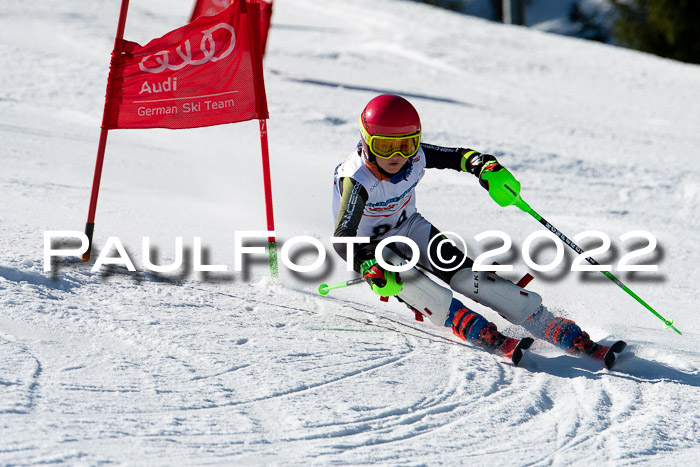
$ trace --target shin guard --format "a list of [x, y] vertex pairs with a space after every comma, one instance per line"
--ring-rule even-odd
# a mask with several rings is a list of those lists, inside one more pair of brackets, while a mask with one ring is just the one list
[[539, 294], [526, 290], [504, 279], [493, 273], [480, 271], [473, 271], [469, 269], [463, 269], [455, 274], [449, 284], [452, 289], [483, 305], [491, 308], [513, 324], [522, 324], [537, 311], [543, 300]]
[[403, 283], [403, 287], [397, 296], [411, 308], [430, 320], [434, 325], [441, 326], [445, 326], [450, 312], [450, 307], [452, 300], [452, 291], [438, 284], [421, 272], [415, 268], [408, 271], [400, 273]]
[[[450, 309], [453, 299], [451, 290], [440, 285], [417, 269], [413, 268], [400, 274], [404, 286], [397, 297], [415, 311], [428, 318], [435, 326], [449, 326], [448, 321], [450, 314]], [[384, 260], [393, 265], [401, 265], [406, 261], [390, 249], [384, 249]]]

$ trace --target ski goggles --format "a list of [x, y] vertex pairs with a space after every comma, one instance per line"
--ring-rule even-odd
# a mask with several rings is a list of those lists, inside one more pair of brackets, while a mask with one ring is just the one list
[[405, 158], [413, 157], [417, 153], [420, 146], [421, 131], [407, 135], [392, 136], [374, 135], [370, 135], [361, 125], [361, 131], [363, 139], [367, 144], [371, 152], [376, 156], [387, 160], [397, 154]]

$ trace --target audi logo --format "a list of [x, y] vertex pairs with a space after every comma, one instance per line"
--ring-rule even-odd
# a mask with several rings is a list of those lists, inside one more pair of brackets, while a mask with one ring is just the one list
[[[164, 51], [144, 57], [139, 63], [139, 67], [143, 72], [154, 73], [159, 73], [165, 70], [177, 71], [188, 65], [199, 65], [224, 59], [230, 55], [235, 47], [236, 38], [234, 28], [230, 25], [225, 23], [221, 23], [201, 32], [203, 35], [200, 44], [200, 49], [202, 53], [202, 58], [193, 58], [191, 48], [191, 44], [189, 38], [174, 50], [179, 58], [171, 62], [170, 51]], [[213, 34], [220, 29], [230, 32], [230, 38], [219, 45], [214, 39]], [[157, 66], [153, 66], [152, 61], [156, 62]]]

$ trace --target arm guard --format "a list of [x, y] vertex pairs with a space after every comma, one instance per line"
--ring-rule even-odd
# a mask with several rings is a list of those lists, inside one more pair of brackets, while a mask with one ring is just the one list
[[[351, 178], [343, 178], [341, 182], [341, 201], [333, 237], [355, 237], [357, 233], [367, 199], [369, 198], [367, 191], [359, 182]], [[356, 246], [354, 258], [347, 259], [353, 262], [354, 270], [360, 273], [361, 269], [360, 265], [365, 261], [374, 258], [374, 246], [370, 243]], [[347, 258], [347, 247], [345, 244], [337, 243], [333, 245], [337, 253], [343, 258]]]

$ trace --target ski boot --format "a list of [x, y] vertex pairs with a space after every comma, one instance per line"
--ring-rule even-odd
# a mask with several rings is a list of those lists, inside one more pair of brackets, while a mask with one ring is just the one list
[[575, 355], [586, 355], [596, 360], [604, 362], [606, 368], [611, 369], [615, 363], [617, 355], [624, 350], [627, 344], [623, 341], [618, 341], [609, 346], [596, 343], [590, 339], [589, 333], [582, 332], [580, 336], [576, 337], [573, 342], [570, 352]]
[[496, 325], [487, 321], [483, 316], [466, 308], [459, 302], [455, 301], [455, 308], [450, 312], [453, 313], [451, 321], [453, 333], [463, 340], [471, 342], [490, 351], [509, 358], [517, 366], [522, 358], [524, 350], [528, 349], [534, 341], [532, 338], [527, 337], [520, 340], [507, 337], [498, 331]]
[[520, 340], [508, 337], [499, 332], [495, 324], [490, 322], [485, 327], [481, 329], [476, 345], [490, 349], [500, 355], [510, 358], [516, 367], [522, 358], [524, 350], [528, 349], [534, 341], [534, 339], [527, 337]]

